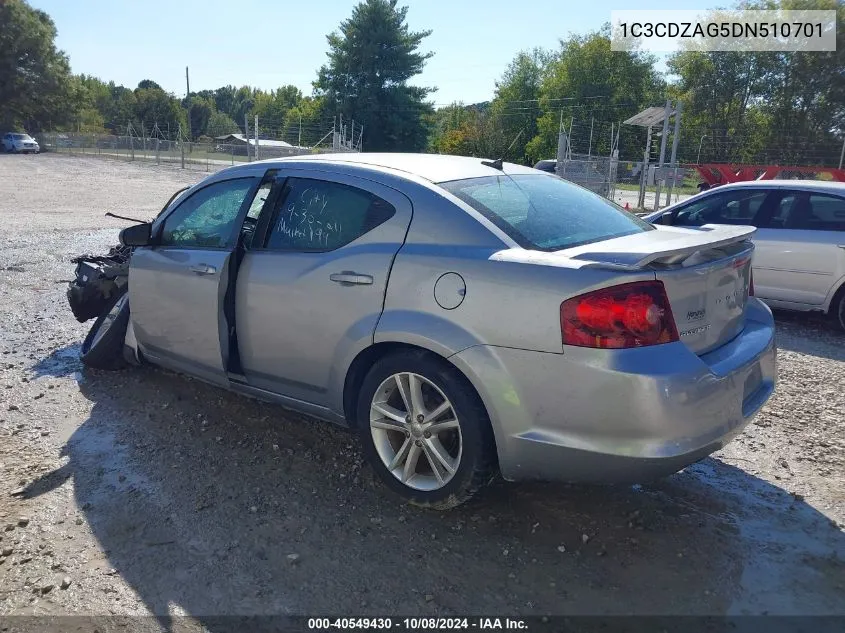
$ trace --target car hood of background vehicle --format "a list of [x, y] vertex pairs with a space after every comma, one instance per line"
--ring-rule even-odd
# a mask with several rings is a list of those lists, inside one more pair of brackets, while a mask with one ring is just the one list
[[653, 263], [676, 263], [700, 251], [713, 249], [749, 239], [756, 230], [754, 226], [705, 225], [697, 228], [687, 228], [664, 226], [657, 226], [652, 230], [552, 252], [535, 251], [518, 248], [497, 251], [490, 260], [522, 262], [571, 268], [598, 267], [626, 270], [642, 269]]

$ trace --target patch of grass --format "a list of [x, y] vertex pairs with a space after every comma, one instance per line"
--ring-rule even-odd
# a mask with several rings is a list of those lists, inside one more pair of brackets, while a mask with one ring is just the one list
[[[690, 184], [686, 181], [684, 181], [684, 185], [673, 189], [673, 193], [692, 195], [697, 194], [698, 192], [697, 184]], [[618, 183], [614, 186], [618, 189], [629, 191], [639, 191], [639, 183]], [[655, 187], [649, 186], [646, 191], [653, 191]]]

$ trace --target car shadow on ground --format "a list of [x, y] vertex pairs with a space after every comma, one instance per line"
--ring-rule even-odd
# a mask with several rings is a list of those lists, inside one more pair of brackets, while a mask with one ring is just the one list
[[[447, 513], [418, 510], [395, 499], [362, 463], [355, 436], [348, 432], [148, 366], [110, 373], [82, 370], [66, 347], [34, 367], [43, 375], [78, 375], [80, 393], [93, 404], [87, 420], [70, 430], [62, 451], [68, 463], [28, 485], [24, 497], [43, 495], [72, 478], [76, 502], [106, 556], [102, 569], [115, 569], [166, 627], [173, 613], [189, 613], [214, 632], [217, 615], [306, 614], [418, 615], [493, 614], [713, 614], [814, 612], [839, 603], [834, 586], [843, 582], [843, 534], [820, 512], [774, 485], [712, 458], [662, 482], [645, 486], [597, 488], [554, 484], [494, 484], [471, 503]], [[788, 585], [794, 596], [776, 595]]]
[[777, 346], [781, 349], [827, 358], [845, 363], [845, 332], [840, 329], [833, 319], [822, 314], [794, 312], [778, 310], [773, 312], [776, 320], [777, 332]]

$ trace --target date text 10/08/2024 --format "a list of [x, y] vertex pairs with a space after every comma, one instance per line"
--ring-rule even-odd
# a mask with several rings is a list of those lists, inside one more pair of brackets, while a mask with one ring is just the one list
[[315, 630], [349, 629], [417, 631], [444, 630], [524, 630], [528, 628], [524, 620], [515, 618], [482, 617], [464, 618], [409, 617], [405, 618], [308, 618], [308, 629]]

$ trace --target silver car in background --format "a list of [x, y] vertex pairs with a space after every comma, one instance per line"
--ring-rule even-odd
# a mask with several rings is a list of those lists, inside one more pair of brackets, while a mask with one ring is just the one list
[[439, 508], [455, 507], [499, 472], [508, 480], [543, 478], [590, 482], [633, 482], [670, 474], [714, 452], [739, 433], [773, 392], [775, 381], [774, 326], [770, 310], [750, 294], [753, 227], [655, 228], [593, 193], [546, 173], [520, 166], [466, 157], [366, 153], [301, 157], [251, 163], [222, 170], [177, 196], [153, 222], [123, 229], [121, 243], [132, 248], [127, 283], [119, 287], [81, 347], [85, 363], [112, 368], [121, 352], [132, 362], [146, 361], [358, 430], [371, 465], [390, 487], [415, 504]]
[[766, 180], [735, 183], [721, 186], [649, 215], [645, 219], [660, 225], [694, 227], [706, 224], [752, 225], [758, 228], [753, 238], [756, 248], [753, 260], [755, 279], [755, 295], [773, 307], [787, 310], [821, 312], [828, 315], [845, 331], [845, 183], [804, 180]]

